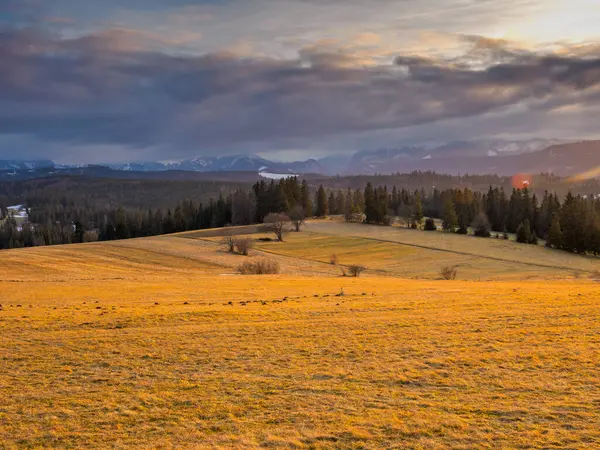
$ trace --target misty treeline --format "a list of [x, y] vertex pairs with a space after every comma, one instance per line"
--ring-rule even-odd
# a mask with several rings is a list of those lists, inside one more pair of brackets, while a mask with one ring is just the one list
[[322, 217], [330, 215], [343, 215], [347, 220], [383, 225], [398, 221], [402, 225], [413, 228], [435, 229], [434, 221], [424, 218], [440, 218], [444, 231], [466, 234], [470, 232], [480, 236], [488, 236], [492, 233], [517, 233], [517, 240], [527, 243], [536, 243], [538, 238], [547, 240], [549, 246], [570, 251], [600, 253], [600, 201], [591, 196], [569, 194], [562, 200], [557, 194], [545, 192], [540, 198], [526, 188], [506, 192], [503, 187], [489, 187], [486, 193], [467, 188], [442, 190], [433, 187], [410, 190], [405, 188], [381, 186], [374, 187], [369, 181], [364, 189], [330, 189], [321, 185], [316, 189], [295, 176], [277, 181], [258, 181], [249, 189], [239, 188], [204, 202], [189, 200], [179, 202], [172, 208], [154, 208], [142, 209], [82, 200], [76, 196], [45, 199], [38, 191], [34, 206], [29, 205], [29, 221], [19, 226], [9, 215], [5, 205], [0, 205], [0, 245], [1, 249], [151, 236], [192, 230], [259, 223], [270, 213], [286, 213], [294, 217]]

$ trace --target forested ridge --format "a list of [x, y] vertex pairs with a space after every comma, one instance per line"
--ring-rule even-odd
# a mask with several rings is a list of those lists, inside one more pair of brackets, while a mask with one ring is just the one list
[[[441, 219], [444, 231], [489, 237], [493, 231], [501, 238], [513, 232], [519, 242], [536, 243], [538, 239], [546, 240], [548, 246], [581, 253], [600, 253], [600, 201], [593, 195], [574, 194], [568, 191], [566, 195], [545, 191], [539, 194], [530, 188], [507, 189], [507, 178], [492, 176], [453, 177], [429, 172], [380, 177], [384, 180], [402, 179], [407, 185], [375, 185], [363, 177], [345, 177], [348, 185], [357, 184], [361, 187], [340, 189], [329, 187], [341, 182], [341, 178], [334, 177], [317, 186], [295, 177], [274, 181], [259, 180], [253, 185], [241, 182], [144, 180], [86, 180], [75, 178], [29, 180], [21, 183], [0, 183], [0, 249], [141, 237], [206, 228], [261, 223], [267, 214], [280, 212], [297, 215], [300, 210], [303, 217], [321, 217], [329, 215], [343, 215], [348, 220], [384, 225], [396, 222], [409, 227], [430, 230], [437, 228], [432, 218]], [[14, 203], [23, 203], [28, 207], [29, 220], [18, 225], [5, 208]], [[484, 189], [442, 187], [446, 185], [480, 185], [486, 181], [494, 181]], [[550, 181], [557, 183], [562, 180], [551, 177]]]

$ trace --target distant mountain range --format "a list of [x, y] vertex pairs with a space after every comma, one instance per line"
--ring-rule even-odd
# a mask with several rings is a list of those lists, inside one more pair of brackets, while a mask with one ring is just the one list
[[432, 149], [417, 148], [384, 150], [355, 153], [345, 168], [346, 173], [381, 174], [400, 172], [409, 172], [417, 170], [451, 174], [495, 174], [509, 176], [519, 172], [536, 173], [551, 173], [562, 176], [569, 176], [585, 172], [600, 165], [600, 140], [571, 143], [558, 143], [543, 147], [541, 142], [517, 148], [508, 142], [506, 146], [465, 143], [455, 143]]
[[[600, 140], [571, 143], [563, 143], [558, 141], [536, 139], [527, 141], [498, 141], [454, 142], [435, 147], [417, 146], [405, 146], [389, 149], [365, 150], [350, 154], [332, 155], [324, 158], [293, 162], [278, 162], [252, 155], [213, 157], [201, 157], [180, 161], [143, 162], [105, 165], [112, 170], [132, 172], [156, 172], [175, 171], [198, 172], [251, 172], [267, 176], [272, 174], [287, 175], [300, 174], [351, 175], [386, 174], [400, 172], [409, 172], [417, 170], [451, 174], [488, 174], [511, 175], [521, 172], [539, 173], [544, 172], [565, 176], [581, 173], [600, 166]], [[0, 171], [4, 178], [21, 171], [33, 172], [51, 169], [68, 171], [86, 166], [72, 166], [55, 164], [51, 161], [12, 161], [0, 160]]]
[[53, 161], [47, 160], [31, 160], [27, 161], [21, 160], [0, 160], [0, 171], [11, 171], [34, 170], [51, 168], [55, 168], [57, 165]]
[[310, 159], [305, 161], [284, 163], [271, 161], [257, 156], [245, 156], [201, 157], [180, 161], [168, 161], [144, 163], [110, 164], [110, 168], [118, 170], [143, 171], [178, 170], [184, 171], [207, 172], [225, 172], [230, 171], [280, 173], [321, 173], [322, 168], [315, 159]]

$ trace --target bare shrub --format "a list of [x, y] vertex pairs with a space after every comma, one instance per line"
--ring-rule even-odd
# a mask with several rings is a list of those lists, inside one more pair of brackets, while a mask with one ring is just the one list
[[283, 241], [283, 234], [285, 225], [289, 223], [290, 219], [288, 215], [284, 213], [269, 213], [264, 219], [265, 229], [274, 233], [279, 241]]
[[236, 235], [230, 232], [226, 232], [226, 233], [221, 240], [221, 244], [225, 247], [226, 251], [233, 253], [235, 252], [236, 246], [235, 242], [237, 237], [236, 236]]
[[341, 272], [343, 277], [347, 277], [348, 275], [345, 267], [341, 265], [338, 266]]
[[298, 205], [294, 207], [290, 213], [290, 218], [296, 232], [300, 231], [301, 226], [305, 224], [305, 215], [303, 207], [300, 205]]
[[364, 270], [366, 270], [365, 266], [359, 265], [351, 265], [349, 266], [348, 267], [348, 271], [351, 277], [359, 277]]
[[338, 265], [338, 261], [339, 262], [337, 254], [333, 253], [330, 257], [330, 264], [333, 265]]
[[364, 214], [360, 213], [350, 213], [345, 216], [345, 218], [346, 222], [353, 223], [362, 223], [365, 221], [366, 217]]
[[235, 247], [240, 254], [246, 256], [248, 255], [250, 250], [252, 249], [254, 245], [254, 241], [252, 238], [246, 237], [244, 238], [235, 238], [234, 243]]
[[440, 273], [444, 280], [455, 280], [457, 276], [458, 271], [457, 266], [445, 266], [441, 269]]
[[274, 274], [278, 274], [280, 271], [280, 267], [278, 262], [274, 260], [264, 259], [260, 260], [254, 261], [249, 261], [245, 262], [238, 267], [238, 273], [245, 275], [253, 275]]

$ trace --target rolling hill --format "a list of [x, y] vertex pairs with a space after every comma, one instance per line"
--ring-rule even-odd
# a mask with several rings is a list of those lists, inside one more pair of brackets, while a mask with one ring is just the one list
[[[597, 376], [600, 284], [596, 282], [599, 261], [541, 248], [487, 239], [313, 220], [302, 233], [289, 233], [283, 243], [259, 241], [249, 258], [224, 252], [219, 241], [225, 230], [208, 230], [133, 240], [2, 251], [0, 255], [0, 359], [0, 440], [5, 448], [119, 447], [236, 448], [375, 448], [588, 447], [600, 439], [600, 418], [595, 400], [600, 394]], [[242, 276], [235, 270], [242, 260], [276, 259], [281, 267], [280, 275]], [[360, 263], [368, 267], [362, 278], [342, 277], [339, 268], [329, 262], [334, 252], [342, 265]], [[439, 268], [450, 264], [459, 266], [458, 281], [440, 280]], [[256, 238], [264, 236], [255, 226], [235, 229], [235, 233]]]

